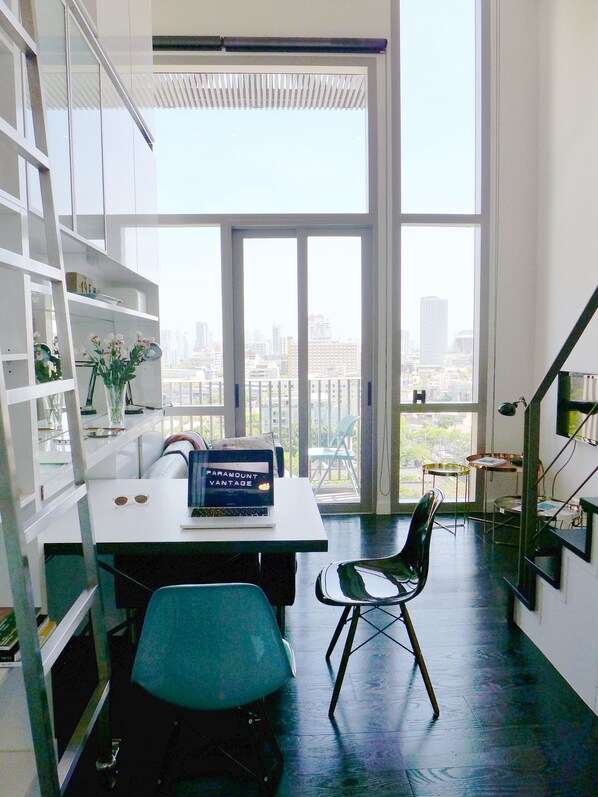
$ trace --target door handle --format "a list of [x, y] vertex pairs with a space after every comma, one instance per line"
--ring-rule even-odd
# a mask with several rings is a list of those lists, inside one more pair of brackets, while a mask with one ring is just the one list
[[239, 407], [239, 385], [237, 382], [234, 387], [234, 398], [235, 408], [238, 409]]
[[370, 381], [367, 386], [367, 405], [370, 406], [372, 405], [372, 382]]

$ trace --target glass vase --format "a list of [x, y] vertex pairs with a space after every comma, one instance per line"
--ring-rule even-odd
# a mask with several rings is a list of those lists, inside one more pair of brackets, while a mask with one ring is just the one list
[[49, 395], [43, 397], [44, 415], [45, 423], [48, 428], [55, 429], [61, 428], [62, 420], [62, 394], [58, 393]]
[[108, 425], [111, 427], [124, 427], [125, 409], [126, 383], [105, 385], [106, 402], [108, 418]]

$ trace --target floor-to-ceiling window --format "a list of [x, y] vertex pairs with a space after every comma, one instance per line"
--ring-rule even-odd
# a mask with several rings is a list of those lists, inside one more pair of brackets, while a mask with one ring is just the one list
[[[373, 233], [376, 205], [375, 176], [371, 170], [372, 126], [367, 107], [373, 58], [361, 59], [328, 59], [326, 67], [287, 62], [285, 68], [189, 69], [158, 66], [156, 123], [161, 269], [161, 341], [165, 354], [164, 393], [171, 430], [194, 427], [209, 438], [272, 431], [284, 449], [287, 475], [309, 477], [321, 504], [337, 511], [369, 510], [372, 506]], [[356, 419], [340, 440], [338, 430], [349, 416]], [[321, 452], [332, 449], [328, 459]]]
[[[400, 143], [400, 204], [396, 266], [396, 299], [399, 309], [395, 322], [397, 376], [395, 398], [397, 424], [394, 429], [393, 502], [396, 508], [410, 504], [422, 494], [422, 464], [432, 462], [463, 464], [467, 455], [477, 451], [478, 421], [482, 412], [479, 351], [483, 334], [480, 304], [485, 227], [483, 211], [481, 109], [481, 3], [471, 0], [400, 0], [400, 112], [395, 132]], [[444, 480], [448, 500], [455, 498], [455, 479]]]
[[[337, 425], [347, 416], [359, 417], [346, 441], [356, 472], [337, 462], [318, 489], [322, 506], [341, 496], [337, 509], [366, 511], [389, 489], [392, 509], [406, 512], [421, 492], [421, 464], [432, 461], [463, 463], [483, 433], [485, 323], [484, 284], [488, 242], [483, 166], [485, 155], [482, 115], [482, 0], [402, 0], [390, 9], [401, 28], [390, 55], [356, 57], [280, 56], [280, 62], [257, 57], [160, 53], [156, 58], [158, 104], [156, 129], [161, 225], [170, 237], [161, 245], [161, 284], [166, 290], [176, 276], [185, 231], [210, 229], [218, 241], [221, 299], [203, 286], [213, 284], [202, 245], [188, 246], [181, 260], [192, 264], [185, 283], [186, 301], [195, 296], [190, 316], [162, 300], [163, 338], [177, 343], [185, 354], [169, 364], [169, 380], [177, 368], [198, 384], [184, 394], [201, 403], [211, 430], [228, 435], [276, 428], [292, 475], [315, 475], [309, 449], [329, 447]], [[392, 288], [385, 294], [387, 254], [393, 265]], [[384, 375], [383, 352], [392, 349], [392, 367]], [[380, 396], [388, 396], [393, 406], [383, 411]], [[332, 274], [338, 282], [334, 291], [324, 285]], [[392, 348], [381, 329], [392, 327]], [[342, 294], [340, 322], [334, 305]], [[347, 319], [359, 320], [359, 326], [348, 330]], [[388, 216], [379, 208], [390, 197]], [[233, 299], [235, 282], [242, 298]], [[217, 304], [218, 320], [210, 320]]]

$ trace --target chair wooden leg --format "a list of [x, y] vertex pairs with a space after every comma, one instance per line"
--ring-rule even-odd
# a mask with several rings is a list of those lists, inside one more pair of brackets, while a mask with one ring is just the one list
[[338, 640], [348, 616], [350, 611], [350, 607], [345, 607], [343, 611], [334, 633], [331, 639], [325, 658], [328, 660], [330, 657]]
[[422, 675], [424, 682], [435, 716], [439, 716], [440, 712], [438, 704], [431, 681], [416, 634], [407, 609], [404, 603], [401, 607], [401, 612], [404, 623], [407, 630], [414, 654]]
[[352, 617], [338, 673], [336, 679], [328, 714], [330, 718], [333, 716], [340, 692], [352, 647], [358, 622], [360, 615], [360, 606], [354, 606]]

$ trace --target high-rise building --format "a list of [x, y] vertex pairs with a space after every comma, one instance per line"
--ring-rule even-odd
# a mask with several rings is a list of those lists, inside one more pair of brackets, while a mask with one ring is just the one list
[[196, 336], [195, 341], [194, 350], [197, 351], [208, 348], [209, 343], [208, 330], [208, 326], [206, 322], [201, 322], [196, 322]]
[[271, 353], [276, 356], [282, 354], [282, 326], [278, 324], [274, 324], [272, 327], [272, 338]]
[[474, 337], [473, 330], [461, 330], [455, 335], [454, 342], [454, 347], [457, 352], [464, 354], [473, 354]]
[[420, 306], [420, 365], [441, 366], [445, 364], [448, 348], [448, 301], [435, 296], [421, 297]]
[[[309, 341], [308, 350], [308, 368], [310, 378], [334, 378], [357, 377], [360, 373], [360, 361], [361, 351], [359, 341], [334, 341], [324, 340], [322, 341]], [[298, 378], [298, 346], [296, 341], [290, 338], [288, 354], [291, 378]]]
[[332, 336], [331, 333], [331, 321], [320, 314], [311, 314], [308, 318], [308, 336], [310, 341], [330, 341]]
[[410, 348], [410, 344], [409, 331], [405, 329], [401, 329], [400, 337], [401, 345], [401, 355], [405, 356], [409, 354]]
[[161, 345], [164, 361], [162, 366], [167, 367], [172, 366], [181, 361], [186, 361], [190, 355], [190, 344], [189, 335], [181, 330], [161, 329], [160, 334]]

